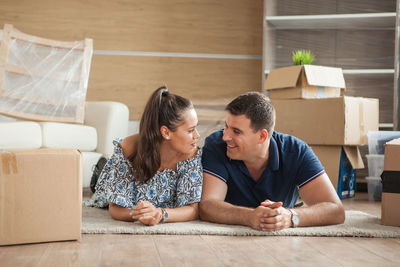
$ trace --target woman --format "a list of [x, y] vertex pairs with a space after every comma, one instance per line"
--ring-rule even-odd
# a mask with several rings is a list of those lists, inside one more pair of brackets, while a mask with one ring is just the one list
[[161, 87], [153, 93], [147, 103], [140, 123], [139, 134], [128, 137], [121, 141], [114, 141], [115, 151], [104, 167], [96, 185], [96, 190], [92, 198], [83, 204], [87, 206], [109, 207], [109, 213], [115, 220], [132, 221], [139, 221], [147, 225], [155, 225], [161, 222], [172, 222], [193, 220], [198, 218], [198, 204], [200, 200], [203, 177], [202, 173], [201, 156], [202, 151], [197, 147], [196, 142], [199, 137], [196, 127], [198, 123], [197, 115], [191, 102], [184, 98], [170, 93], [166, 87]]

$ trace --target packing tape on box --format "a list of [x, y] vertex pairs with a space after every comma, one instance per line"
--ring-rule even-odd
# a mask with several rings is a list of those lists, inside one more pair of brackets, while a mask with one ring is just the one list
[[400, 171], [385, 171], [381, 174], [382, 180], [382, 192], [389, 193], [400, 193]]
[[0, 241], [2, 244], [7, 235], [13, 236], [15, 231], [13, 224], [9, 225], [10, 215], [12, 221], [13, 217], [8, 211], [15, 211], [15, 197], [16, 187], [14, 179], [8, 179], [8, 175], [19, 173], [18, 172], [16, 157], [14, 153], [4, 150], [0, 150], [1, 159], [0, 164], [0, 226]]
[[320, 86], [318, 86], [317, 89], [317, 98], [324, 98], [325, 96], [325, 88]]
[[16, 158], [15, 154], [5, 151], [0, 151], [1, 153], [1, 168], [2, 174], [9, 175], [18, 173]]
[[366, 116], [368, 116], [367, 107], [368, 109], [367, 103], [362, 100], [362, 98], [359, 98], [359, 121], [361, 137], [361, 142], [367, 144], [368, 144], [368, 136], [367, 138], [368, 127], [370, 127], [368, 124], [368, 120], [371, 120]]

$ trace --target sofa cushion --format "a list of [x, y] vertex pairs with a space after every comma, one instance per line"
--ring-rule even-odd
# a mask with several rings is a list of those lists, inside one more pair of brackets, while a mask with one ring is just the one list
[[82, 177], [82, 185], [85, 189], [86, 188], [90, 187], [90, 183], [92, 175], [93, 175], [93, 171], [98, 161], [102, 155], [101, 153], [93, 152], [82, 152], [82, 165], [83, 167], [82, 172], [83, 170]]
[[129, 109], [125, 104], [117, 102], [102, 101], [98, 101], [94, 102], [89, 101], [86, 102], [85, 117], [84, 124], [92, 126], [96, 128], [98, 132], [98, 146], [97, 151], [109, 156], [113, 155], [114, 149], [113, 140], [119, 138], [125, 138], [128, 133]]
[[35, 122], [16, 121], [14, 122], [0, 122], [0, 149], [8, 149], [12, 150], [25, 149], [39, 149], [42, 145], [42, 140], [41, 129], [39, 124]]
[[42, 130], [42, 148], [65, 149], [78, 149], [81, 151], [94, 151], [97, 147], [97, 132], [95, 128], [90, 126], [73, 124], [64, 123], [48, 122], [39, 122]]

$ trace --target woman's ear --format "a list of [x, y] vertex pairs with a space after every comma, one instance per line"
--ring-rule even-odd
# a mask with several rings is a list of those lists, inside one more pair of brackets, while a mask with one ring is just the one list
[[163, 136], [164, 139], [168, 140], [170, 137], [170, 130], [167, 128], [169, 127], [167, 127], [163, 125], [163, 126], [160, 127], [160, 131], [162, 136]]

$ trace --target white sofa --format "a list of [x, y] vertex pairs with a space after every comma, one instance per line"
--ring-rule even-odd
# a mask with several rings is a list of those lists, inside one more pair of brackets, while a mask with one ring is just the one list
[[116, 102], [105, 102], [107, 101], [93, 102], [88, 101], [85, 107], [85, 117], [83, 125], [77, 124], [49, 122], [38, 122], [7, 119], [0, 123], [0, 150], [9, 150], [32, 149], [46, 148], [55, 149], [79, 149], [82, 153], [82, 161], [83, 171], [82, 178], [83, 187], [89, 187], [93, 169], [101, 155], [108, 157], [113, 153], [113, 147], [112, 140], [119, 137], [123, 138], [127, 136], [128, 131], [129, 111], [126, 105]]

